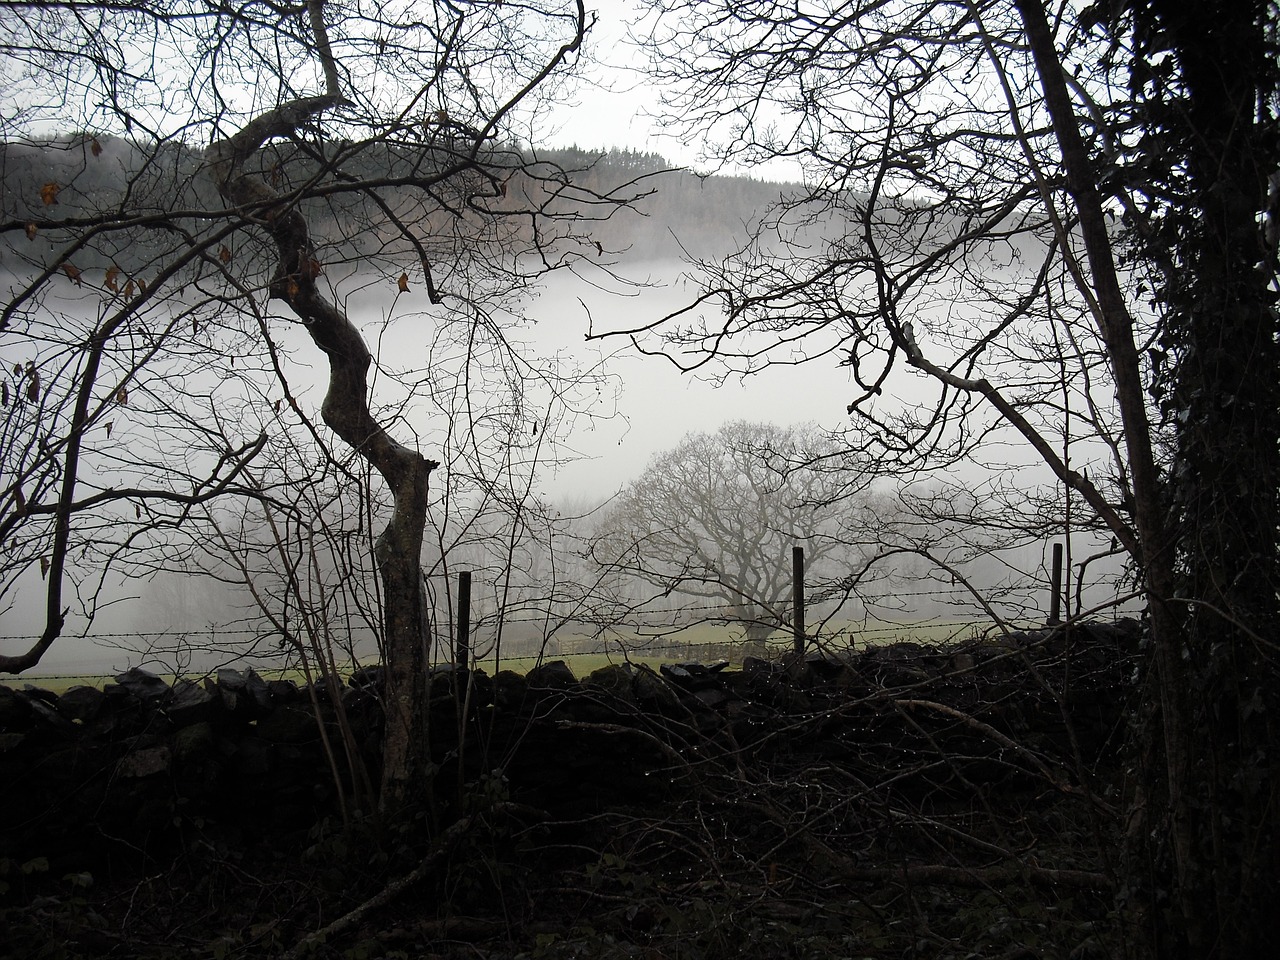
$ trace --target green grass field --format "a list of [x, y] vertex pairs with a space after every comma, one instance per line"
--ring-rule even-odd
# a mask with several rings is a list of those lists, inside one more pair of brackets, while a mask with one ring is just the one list
[[[579, 679], [606, 665], [625, 662], [642, 663], [656, 670], [661, 663], [724, 658], [736, 664], [744, 654], [779, 657], [791, 649], [793, 639], [784, 632], [777, 632], [765, 642], [765, 649], [742, 648], [740, 632], [718, 624], [703, 623], [669, 631], [608, 631], [602, 635], [562, 633], [546, 643], [540, 656], [521, 651], [520, 655], [503, 655], [498, 663], [482, 649], [476, 651], [476, 667], [492, 675], [499, 669], [525, 673], [541, 662], [564, 660]], [[927, 644], [943, 644], [972, 637], [981, 626], [971, 622], [935, 620], [911, 623], [826, 623], [817, 639], [818, 647], [832, 652], [909, 640]], [[0, 684], [18, 688], [31, 686], [59, 693], [77, 685], [103, 686], [112, 676], [32, 674], [0, 677]], [[265, 679], [287, 678], [302, 683], [305, 678], [300, 670], [255, 667]], [[189, 676], [198, 679], [201, 675], [193, 671]], [[162, 674], [171, 683], [177, 678]]]

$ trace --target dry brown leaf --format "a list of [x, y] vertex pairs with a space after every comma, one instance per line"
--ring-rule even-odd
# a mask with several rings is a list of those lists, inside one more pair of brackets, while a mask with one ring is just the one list
[[229, 263], [232, 259], [232, 254], [229, 248], [224, 244], [219, 246], [218, 259], [224, 264]]
[[115, 398], [118, 405], [123, 406], [128, 406], [128, 392], [127, 387], [121, 386], [118, 390]]
[[409, 292], [409, 279], [406, 273], [402, 273], [399, 277], [397, 282], [399, 291], [403, 293]]
[[46, 206], [58, 204], [57, 196], [61, 188], [56, 182], [51, 181], [44, 183], [40, 189], [40, 194], [42, 201]]
[[30, 241], [34, 240], [38, 231], [37, 225], [34, 223], [28, 222], [25, 227], [25, 232], [28, 239]]
[[104, 285], [113, 292], [118, 292], [118, 285], [117, 281], [121, 271], [117, 265], [113, 265], [107, 269], [104, 279]]
[[65, 262], [60, 265], [62, 270], [66, 276], [80, 286], [81, 270], [69, 262]]

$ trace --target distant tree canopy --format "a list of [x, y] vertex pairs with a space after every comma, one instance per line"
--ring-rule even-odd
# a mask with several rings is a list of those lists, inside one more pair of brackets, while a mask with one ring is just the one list
[[701, 616], [744, 624], [750, 639], [759, 639], [790, 623], [792, 611], [792, 547], [801, 545], [813, 570], [847, 569], [863, 560], [861, 554], [874, 540], [868, 505], [851, 476], [814, 468], [813, 460], [833, 451], [825, 436], [813, 425], [784, 427], [734, 420], [713, 433], [691, 433], [673, 448], [653, 458], [640, 476], [623, 491], [599, 521], [592, 549], [596, 561], [614, 574], [644, 582], [659, 591], [714, 601]]

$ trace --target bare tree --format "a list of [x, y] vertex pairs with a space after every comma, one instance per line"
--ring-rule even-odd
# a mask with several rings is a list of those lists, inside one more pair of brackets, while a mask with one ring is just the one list
[[[29, 650], [0, 657], [0, 669], [19, 672], [34, 665], [62, 633], [71, 613], [63, 591], [71, 584], [81, 605], [75, 628], [87, 631], [110, 576], [167, 563], [174, 528], [191, 528], [214, 499], [270, 497], [245, 474], [281, 430], [297, 425], [313, 439], [312, 453], [351, 475], [372, 467], [389, 492], [376, 542], [382, 650], [388, 668], [382, 804], [393, 811], [409, 801], [422, 779], [423, 690], [428, 629], [420, 562], [433, 461], [420, 450], [430, 431], [413, 423], [415, 399], [436, 394], [460, 366], [492, 349], [516, 357], [505, 331], [514, 304], [537, 275], [571, 264], [581, 250], [602, 256], [586, 225], [591, 216], [606, 217], [635, 187], [589, 197], [566, 170], [537, 160], [520, 140], [579, 54], [589, 25], [582, 4], [381, 6], [377, 11], [327, 7], [319, 0], [276, 14], [193, 1], [158, 9], [91, 3], [18, 5], [0, 15], [5, 78], [24, 110], [4, 117], [6, 178], [5, 259], [13, 274], [0, 328], [16, 367], [7, 393], [1, 535], [7, 544], [3, 589], [9, 598], [43, 578], [46, 612], [40, 638]], [[372, 285], [389, 292], [386, 320], [418, 298], [427, 342], [446, 355], [376, 359], [348, 302]], [[463, 378], [472, 418], [528, 423], [519, 384], [556, 376], [554, 367], [514, 363], [519, 372], [486, 398], [484, 381]], [[309, 344], [326, 359], [328, 384], [316, 423], [301, 353]], [[35, 136], [51, 122], [72, 130], [55, 141]], [[377, 376], [383, 405], [370, 401]]]
[[713, 434], [691, 433], [666, 453], [656, 456], [600, 518], [592, 553], [603, 569], [645, 583], [663, 593], [715, 601], [717, 609], [702, 616], [745, 624], [748, 639], [759, 640], [792, 621], [792, 547], [801, 545], [814, 575], [834, 566], [841, 570], [860, 561], [858, 541], [874, 523], [868, 504], [856, 502], [849, 475], [813, 469], [811, 462], [829, 452], [825, 438], [813, 425], [787, 427], [734, 420]]
[[[1268, 777], [1275, 746], [1275, 681], [1277, 429], [1274, 308], [1275, 244], [1265, 241], [1276, 211], [1266, 183], [1277, 167], [1274, 4], [1250, 1], [1185, 16], [1172, 4], [1054, 7], [1038, 2], [782, 4], [727, 1], [666, 4], [647, 23], [654, 72], [672, 90], [670, 123], [685, 136], [712, 136], [714, 160], [746, 164], [788, 159], [805, 170], [805, 188], [773, 213], [757, 243], [723, 262], [703, 263], [704, 293], [689, 309], [629, 334], [690, 370], [715, 361], [749, 373], [804, 358], [836, 357], [855, 379], [850, 441], [891, 468], [916, 472], [1017, 448], [1019, 464], [1035, 458], [1077, 499], [1076, 519], [1113, 535], [1138, 570], [1151, 638], [1139, 747], [1145, 773], [1129, 800], [1131, 852], [1123, 886], [1147, 954], [1165, 956], [1254, 954], [1274, 939], [1274, 927], [1257, 921], [1279, 884], [1273, 813], [1245, 781]], [[1201, 716], [1201, 698], [1212, 689], [1222, 717]]]

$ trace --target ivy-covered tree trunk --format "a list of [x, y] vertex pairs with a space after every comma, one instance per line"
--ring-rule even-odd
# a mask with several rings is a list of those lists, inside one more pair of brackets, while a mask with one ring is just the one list
[[1175, 438], [1174, 461], [1166, 479], [1138, 477], [1142, 451], [1133, 448], [1147, 429], [1125, 372], [1137, 372], [1113, 334], [1133, 329], [1121, 306], [1107, 319], [1106, 287], [1115, 276], [1112, 254], [1095, 255], [1093, 246], [1109, 247], [1096, 189], [1098, 175], [1081, 141], [1040, 0], [1017, 0], [1037, 62], [1087, 246], [1134, 468], [1135, 516], [1149, 604], [1151, 661], [1142, 692], [1135, 781], [1130, 799], [1124, 897], [1137, 927], [1133, 944], [1141, 956], [1195, 958], [1271, 955], [1280, 939], [1277, 827], [1280, 808], [1273, 777], [1280, 689], [1277, 652], [1280, 496], [1280, 351], [1275, 303], [1276, 251], [1266, 240], [1276, 215], [1275, 179], [1280, 163], [1275, 112], [1280, 67], [1264, 0], [1189, 4], [1176, 0], [1113, 6], [1109, 15], [1119, 46], [1132, 50], [1131, 86], [1141, 138], [1131, 157], [1131, 189], [1154, 199], [1151, 222], [1131, 225], [1139, 253], [1164, 269], [1163, 324], [1155, 370], [1169, 381], [1152, 384]]
[[1268, 954], [1280, 940], [1279, 802], [1273, 777], [1280, 748], [1280, 681], [1277, 528], [1280, 518], [1280, 351], [1276, 306], [1276, 250], [1267, 248], [1266, 224], [1275, 214], [1271, 180], [1280, 169], [1276, 108], [1280, 67], [1266, 1], [1185, 4], [1160, 0], [1138, 24], [1140, 44], [1155, 44], [1158, 31], [1177, 63], [1176, 92], [1148, 115], [1153, 149], [1182, 159], [1186, 206], [1170, 216], [1177, 269], [1164, 293], [1167, 345], [1174, 358], [1171, 414], [1177, 422], [1177, 452], [1171, 479], [1172, 505], [1177, 522], [1181, 581], [1177, 602], [1185, 604], [1188, 701], [1191, 707], [1196, 871], [1190, 898], [1204, 923], [1185, 917], [1186, 941], [1169, 943], [1167, 955], [1241, 957]]

